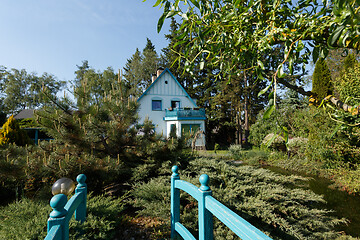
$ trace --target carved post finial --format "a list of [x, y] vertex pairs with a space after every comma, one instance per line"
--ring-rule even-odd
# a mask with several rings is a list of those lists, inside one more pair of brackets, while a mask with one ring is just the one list
[[66, 195], [62, 194], [58, 194], [54, 196], [53, 196], [51, 200], [50, 201], [50, 205], [53, 209], [54, 210], [50, 213], [50, 217], [53, 218], [57, 218], [64, 217], [67, 213], [67, 212], [64, 208], [67, 202], [67, 198]]
[[211, 188], [207, 185], [209, 184], [209, 180], [210, 180], [208, 175], [207, 174], [203, 174], [199, 177], [199, 181], [201, 185], [200, 188], [201, 191], [209, 191], [210, 189]]
[[86, 181], [86, 177], [85, 174], [79, 174], [76, 179], [78, 183], [77, 188], [84, 187], [86, 187], [87, 186], [85, 182]]
[[178, 176], [178, 166], [174, 165], [171, 170], [172, 170], [173, 173], [172, 176]]

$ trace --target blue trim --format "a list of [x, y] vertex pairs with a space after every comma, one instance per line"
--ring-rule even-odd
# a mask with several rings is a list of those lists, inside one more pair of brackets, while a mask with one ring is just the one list
[[206, 120], [206, 117], [164, 117], [163, 120], [166, 121], [170, 121], [185, 120]]
[[168, 72], [170, 75], [175, 81], [185, 94], [190, 100], [194, 105], [196, 107], [198, 107], [196, 103], [195, 102], [185, 90], [177, 80], [173, 74], [172, 74], [168, 68], [166, 68], [156, 79], [146, 90], [137, 100], [138, 103], [142, 97], [147, 94], [147, 93], [156, 83], [165, 73], [166, 72]]

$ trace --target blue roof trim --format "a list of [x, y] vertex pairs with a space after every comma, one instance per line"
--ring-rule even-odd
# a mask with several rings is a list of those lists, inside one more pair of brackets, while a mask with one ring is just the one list
[[137, 102], [145, 95], [146, 95], [149, 90], [150, 89], [154, 86], [159, 79], [166, 73], [164, 72], [168, 72], [170, 75], [175, 81], [185, 94], [190, 100], [194, 105], [196, 107], [198, 107], [196, 103], [195, 102], [185, 90], [177, 80], [173, 74], [172, 74], [168, 68], [166, 68], [156, 79], [146, 90], [137, 100]]

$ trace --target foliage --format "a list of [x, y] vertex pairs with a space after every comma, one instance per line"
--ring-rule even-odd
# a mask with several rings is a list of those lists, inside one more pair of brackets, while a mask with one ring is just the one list
[[312, 88], [312, 92], [317, 96], [317, 99], [320, 103], [327, 95], [332, 95], [333, 91], [333, 89], [331, 75], [330, 71], [325, 60], [321, 58], [316, 62], [315, 67], [313, 74]]
[[40, 107], [47, 103], [43, 93], [44, 91], [48, 94], [53, 96], [64, 87], [66, 81], [60, 81], [56, 79], [52, 74], [44, 73], [40, 76], [38, 76], [34, 73], [27, 73], [25, 69], [20, 70], [16, 69], [7, 70], [4, 67], [2, 75], [0, 73], [0, 88], [3, 94], [2, 95], [4, 98], [3, 102], [5, 110], [9, 113], [14, 114], [20, 111], [20, 110], [28, 108], [28, 109]]
[[3, 145], [13, 143], [20, 146], [23, 146], [31, 143], [31, 141], [24, 130], [20, 129], [19, 125], [12, 115], [10, 117], [0, 130], [0, 145]]
[[240, 160], [242, 157], [244, 153], [244, 150], [241, 145], [230, 145], [229, 150], [230, 155], [236, 160]]
[[142, 52], [138, 48], [135, 52], [130, 59], [127, 59], [127, 63], [125, 64], [124, 71], [124, 77], [127, 84], [131, 92], [130, 94], [135, 97], [140, 97], [143, 92], [149, 87], [152, 82], [152, 74], [155, 74], [158, 67], [160, 67], [160, 59], [157, 54], [154, 46], [149, 38], [147, 38], [147, 43], [145, 47]]
[[342, 99], [352, 105], [358, 106], [360, 103], [360, 63], [356, 62], [353, 67], [349, 67], [347, 70], [344, 68], [342, 76], [335, 80], [335, 87], [336, 91], [339, 95], [340, 99]]
[[[208, 174], [211, 181], [210, 186], [213, 192], [213, 196], [257, 227], [269, 234], [272, 238], [277, 239], [291, 238], [296, 239], [334, 239], [338, 234], [333, 231], [333, 226], [345, 222], [331, 216], [330, 212], [318, 207], [325, 202], [322, 197], [302, 188], [295, 188], [299, 181], [306, 185], [306, 179], [295, 176], [281, 176], [264, 169], [260, 169], [249, 166], [232, 166], [223, 161], [217, 161], [213, 159], [204, 158], [191, 161], [186, 168], [181, 168], [180, 175], [182, 179], [198, 185], [197, 176], [203, 173]], [[134, 193], [136, 206], [141, 206], [140, 214], [161, 217], [165, 220], [169, 218], [170, 197], [169, 192], [169, 177], [162, 176], [153, 179], [146, 183], [137, 184]], [[186, 227], [191, 227], [193, 234], [196, 227], [197, 203], [185, 193], [181, 193], [181, 207], [182, 221]], [[225, 239], [229, 231], [215, 222], [214, 231], [216, 239]]]
[[[331, 2], [307, 1], [303, 0], [294, 3], [290, 0], [282, 1], [230, 1], [196, 0], [188, 1], [158, 0], [154, 6], [160, 5], [165, 11], [159, 19], [158, 30], [162, 28], [165, 19], [177, 15], [181, 17], [181, 35], [177, 38], [178, 44], [184, 46], [184, 53], [180, 56], [185, 59], [185, 69], [192, 70], [198, 63], [201, 67], [208, 65], [217, 68], [221, 76], [228, 76], [232, 81], [248, 73], [269, 85], [258, 93], [261, 95], [272, 88], [272, 93], [268, 96], [274, 100], [270, 106], [265, 116], [269, 117], [276, 107], [277, 82], [308, 96], [314, 95], [300, 86], [293, 84], [293, 79], [285, 76], [296, 74], [301, 74], [294, 66], [301, 63], [304, 70], [311, 57], [314, 63], [320, 58], [325, 58], [331, 48], [345, 48], [360, 49], [360, 35], [358, 34], [360, 26], [358, 18], [359, 5], [356, 0], [347, 1], [337, 0]], [[283, 47], [283, 55], [275, 50], [279, 45]], [[277, 58], [275, 62], [268, 59]], [[264, 60], [264, 55], [269, 57]]]
[[[29, 239], [33, 240], [38, 239], [44, 239], [46, 235], [47, 221], [51, 208], [47, 202], [27, 199], [26, 198], [20, 201], [12, 203], [5, 207], [1, 207], [0, 216], [0, 239]], [[113, 239], [116, 233], [117, 227], [121, 222], [122, 220], [121, 214], [124, 209], [124, 198], [114, 198], [102, 195], [100, 196], [93, 196], [90, 194], [88, 195], [87, 214], [86, 220], [82, 225], [73, 219], [70, 222], [70, 239]]]

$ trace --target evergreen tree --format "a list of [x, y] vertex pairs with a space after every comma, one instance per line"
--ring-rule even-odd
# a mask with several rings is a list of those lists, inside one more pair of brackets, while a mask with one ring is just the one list
[[12, 115], [10, 117], [0, 130], [0, 145], [3, 145], [13, 143], [20, 146], [24, 146], [31, 143], [31, 141], [24, 130], [20, 129], [19, 125]]
[[333, 92], [333, 87], [331, 78], [331, 74], [326, 62], [324, 59], [320, 58], [316, 63], [313, 75], [312, 90], [312, 92], [316, 94], [317, 100], [321, 102], [325, 97], [332, 94]]
[[147, 38], [147, 43], [145, 47], [142, 52], [137, 48], [135, 52], [130, 59], [128, 59], [125, 65], [124, 70], [124, 77], [130, 89], [132, 96], [136, 98], [140, 96], [150, 85], [152, 83], [151, 76], [155, 73], [157, 69], [160, 65], [160, 59], [157, 54], [155, 48], [150, 39]]

